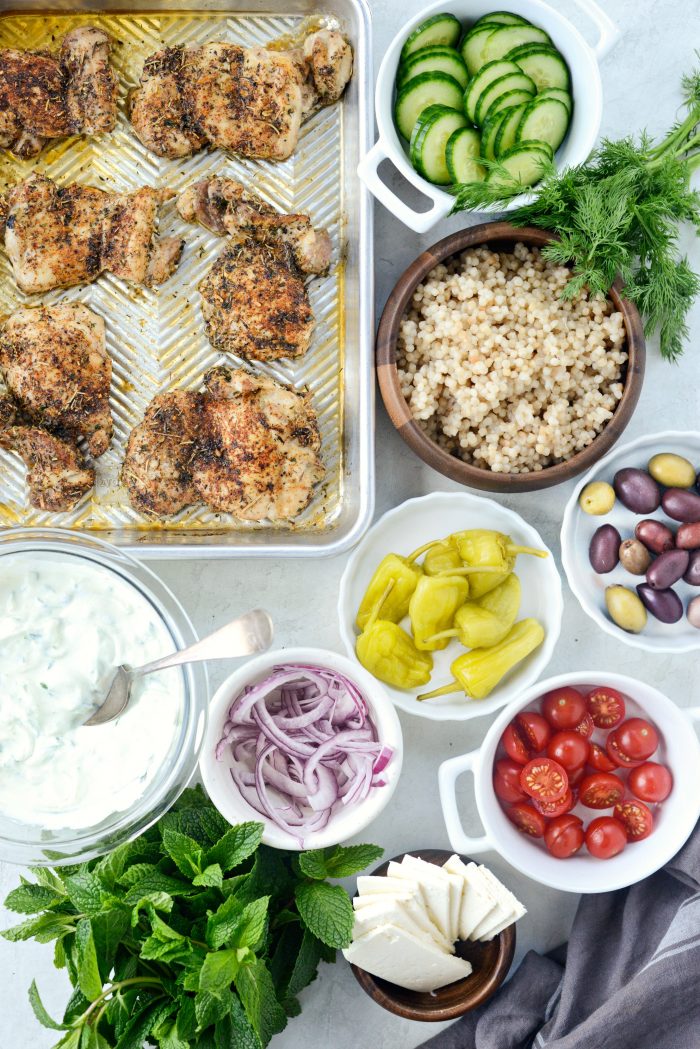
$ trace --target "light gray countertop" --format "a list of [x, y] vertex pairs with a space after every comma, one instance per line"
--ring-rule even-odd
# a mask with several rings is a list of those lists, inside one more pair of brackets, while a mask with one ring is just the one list
[[[269, 609], [275, 619], [277, 645], [309, 644], [341, 649], [335, 614], [338, 588], [346, 557], [329, 560], [162, 561], [152, 565], [187, 608], [200, 634], [213, 629], [254, 603]], [[691, 28], [700, 24], [700, 0], [602, 0], [623, 34], [621, 40], [601, 66], [604, 91], [603, 135], [618, 136], [646, 127], [653, 133], [670, 127], [679, 101], [679, 75], [692, 67], [697, 39]], [[405, 743], [404, 771], [392, 803], [362, 837], [384, 846], [387, 856], [410, 849], [448, 846], [438, 801], [437, 768], [444, 758], [476, 747], [492, 719], [484, 718], [458, 723], [435, 723], [401, 714]], [[372, 1045], [373, 1049], [410, 1049], [435, 1033], [439, 1026], [402, 1021], [374, 1005], [360, 989], [342, 958], [335, 966], [324, 966], [316, 982], [302, 994], [303, 1011], [272, 1044], [289, 1049], [332, 1046], [341, 1049]], [[613, 670], [645, 678], [684, 706], [700, 703], [697, 656], [647, 656], [606, 636], [585, 616], [565, 584], [565, 609], [560, 640], [547, 674], [589, 668]], [[35, 977], [49, 1011], [60, 1016], [68, 996], [66, 976], [53, 968], [51, 946], [10, 944], [0, 940], [0, 1049], [48, 1049], [58, 1038], [38, 1026], [25, 993]], [[680, 364], [674, 367], [661, 361], [655, 341], [649, 345], [646, 381], [640, 402], [624, 439], [664, 429], [698, 428], [700, 409], [700, 308], [695, 306], [688, 349]], [[494, 854], [486, 860], [529, 909], [518, 928], [517, 959], [529, 949], [547, 950], [567, 937], [577, 900], [573, 896], [546, 889], [521, 876]], [[420, 463], [397, 437], [380, 404], [377, 410], [377, 515], [414, 495], [460, 488]], [[449, 232], [476, 220], [454, 217], [420, 239], [376, 205], [376, 300], [378, 312], [403, 269], [424, 247]], [[574, 482], [546, 492], [511, 496], [501, 501], [525, 516], [558, 555], [560, 520]], [[376, 65], [403, 19], [421, 8], [423, 0], [372, 0]], [[572, 0], [557, 0], [556, 7], [591, 39], [593, 27]], [[20, 870], [0, 863], [0, 898], [16, 884]], [[478, 828], [469, 782], [463, 788], [465, 825]], [[212, 667], [211, 682], [215, 687], [226, 674], [225, 666]], [[700, 252], [688, 233], [685, 245], [699, 265]], [[1, 913], [2, 928], [16, 917]]]

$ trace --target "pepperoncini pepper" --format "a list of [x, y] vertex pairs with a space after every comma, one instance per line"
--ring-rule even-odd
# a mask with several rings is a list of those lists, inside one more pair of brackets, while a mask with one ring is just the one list
[[452, 625], [456, 612], [465, 602], [469, 592], [469, 584], [465, 578], [457, 576], [430, 576], [422, 575], [409, 602], [409, 613], [415, 646], [422, 651], [433, 651], [446, 648], [449, 643], [449, 637], [443, 637], [442, 633]]
[[[420, 547], [407, 557], [391, 553], [384, 557], [377, 567], [372, 577], [358, 609], [356, 623], [359, 629], [363, 630], [368, 621], [377, 602], [382, 594], [386, 594], [381, 611], [383, 620], [397, 623], [407, 615], [410, 599], [423, 573], [422, 568], [415, 563], [416, 559], [435, 543], [431, 542]], [[394, 584], [387, 592], [388, 583]]]
[[435, 576], [442, 572], [463, 568], [463, 563], [456, 546], [449, 537], [436, 543], [427, 552], [423, 562], [423, 571], [428, 576]]
[[513, 626], [502, 642], [490, 648], [474, 649], [457, 658], [450, 666], [455, 680], [442, 687], [417, 697], [420, 701], [463, 690], [467, 697], [475, 699], [485, 699], [500, 682], [504, 676], [541, 644], [544, 639], [544, 630], [537, 620], [527, 617]]
[[485, 572], [470, 575], [470, 598], [478, 599], [502, 583], [512, 571], [518, 554], [528, 554], [544, 558], [548, 556], [547, 551], [515, 544], [509, 535], [492, 530], [476, 529], [454, 533], [451, 537], [465, 566], [482, 568]]
[[463, 646], [470, 649], [491, 647], [500, 643], [506, 636], [515, 622], [520, 607], [521, 589], [518, 577], [512, 572], [503, 582], [476, 601], [469, 600], [458, 609], [455, 615], [453, 628], [427, 638], [427, 643], [445, 640], [446, 645], [452, 637], [457, 637]]
[[433, 660], [431, 654], [418, 650], [411, 637], [396, 623], [378, 617], [393, 584], [389, 583], [385, 591], [378, 598], [363, 631], [356, 641], [356, 655], [361, 664], [375, 677], [388, 684], [401, 689], [411, 689], [428, 683], [433, 669]]

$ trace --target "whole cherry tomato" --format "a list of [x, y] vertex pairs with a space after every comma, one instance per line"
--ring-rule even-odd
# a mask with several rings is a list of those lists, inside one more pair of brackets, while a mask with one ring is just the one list
[[613, 812], [614, 817], [620, 821], [625, 828], [628, 842], [634, 842], [646, 839], [653, 831], [653, 816], [648, 807], [642, 802], [635, 799], [627, 799], [615, 805]]
[[652, 762], [646, 762], [630, 772], [628, 779], [628, 787], [636, 797], [646, 802], [658, 803], [664, 801], [671, 792], [673, 784], [672, 774], [666, 766]]
[[625, 847], [627, 843], [626, 829], [622, 823], [613, 817], [605, 816], [594, 819], [585, 830], [585, 842], [589, 852], [596, 858], [609, 859], [619, 854]]
[[586, 705], [584, 697], [576, 689], [567, 686], [550, 691], [542, 697], [541, 706], [542, 713], [553, 728], [558, 730], [563, 729], [574, 729], [581, 721], [586, 713]]
[[494, 763], [493, 778], [493, 785], [495, 793], [500, 800], [508, 804], [521, 800], [526, 796], [520, 784], [520, 774], [522, 766], [508, 759], [499, 759]]
[[580, 850], [584, 841], [584, 833], [582, 820], [574, 815], [568, 814], [555, 817], [547, 826], [544, 833], [546, 846], [551, 855], [557, 858], [564, 859], [571, 857]]
[[548, 802], [557, 802], [564, 798], [569, 788], [569, 784], [566, 771], [558, 762], [547, 757], [532, 759], [521, 771], [520, 782], [524, 792], [532, 798]]
[[589, 766], [596, 771], [603, 772], [613, 772], [618, 766], [609, 757], [604, 749], [597, 743], [591, 741], [588, 759]]
[[617, 690], [604, 686], [598, 686], [590, 691], [586, 697], [586, 703], [594, 724], [597, 728], [608, 729], [615, 727], [622, 721], [625, 715], [625, 702], [623, 697]]
[[542, 837], [545, 830], [546, 822], [544, 817], [541, 813], [537, 812], [529, 802], [523, 801], [511, 805], [506, 811], [507, 816], [521, 832], [532, 837]]
[[610, 773], [602, 773], [596, 772], [582, 779], [579, 790], [579, 799], [582, 804], [590, 808], [599, 809], [611, 808], [624, 797], [624, 785], [618, 777]]
[[569, 772], [585, 764], [588, 758], [590, 749], [588, 741], [575, 730], [563, 730], [556, 733], [551, 739], [547, 747], [547, 755], [557, 761]]
[[616, 728], [612, 734], [620, 751], [629, 758], [635, 761], [646, 761], [658, 749], [659, 739], [655, 726], [645, 719], [634, 717], [625, 721]]

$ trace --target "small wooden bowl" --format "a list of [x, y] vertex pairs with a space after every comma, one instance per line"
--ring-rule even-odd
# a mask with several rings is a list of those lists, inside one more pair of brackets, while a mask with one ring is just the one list
[[390, 417], [399, 434], [419, 457], [431, 467], [453, 480], [477, 489], [504, 493], [539, 490], [561, 483], [588, 469], [612, 448], [629, 422], [639, 398], [643, 382], [646, 350], [642, 323], [636, 307], [621, 296], [621, 287], [617, 281], [608, 293], [616, 308], [623, 315], [627, 338], [628, 362], [623, 376], [624, 390], [613, 416], [599, 435], [584, 449], [566, 461], [538, 471], [525, 474], [499, 474], [469, 464], [442, 449], [426, 435], [413, 418], [400, 387], [396, 362], [397, 341], [400, 323], [416, 288], [436, 265], [468, 248], [486, 244], [503, 249], [512, 248], [516, 241], [541, 248], [556, 237], [549, 232], [531, 227], [518, 228], [504, 221], [473, 226], [446, 237], [424, 252], [405, 270], [388, 299], [379, 326], [376, 345], [376, 365], [381, 394]]
[[[411, 991], [375, 977], [352, 963], [351, 968], [359, 984], [372, 999], [388, 1011], [410, 1020], [433, 1022], [452, 1020], [481, 1005], [495, 993], [507, 976], [514, 955], [516, 936], [515, 925], [511, 925], [489, 942], [457, 942], [456, 954], [472, 963], [473, 971], [469, 977], [446, 986], [431, 993]], [[453, 853], [442, 850], [420, 850], [410, 854], [440, 867]], [[386, 875], [389, 860], [371, 873], [380, 876]], [[402, 854], [393, 858], [396, 863], [404, 859]], [[470, 862], [467, 858], [461, 857], [464, 863]]]

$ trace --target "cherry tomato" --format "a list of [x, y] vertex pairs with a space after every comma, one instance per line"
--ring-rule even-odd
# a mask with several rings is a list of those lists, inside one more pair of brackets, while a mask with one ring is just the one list
[[620, 853], [624, 848], [627, 842], [627, 837], [625, 828], [621, 822], [613, 817], [603, 816], [592, 820], [585, 832], [585, 842], [589, 852], [596, 858], [609, 859]]
[[613, 772], [618, 766], [610, 758], [602, 747], [595, 742], [591, 742], [588, 759], [589, 766], [596, 771], [603, 772]]
[[634, 717], [623, 722], [614, 732], [616, 743], [622, 753], [631, 759], [645, 761], [656, 751], [659, 741], [657, 730], [650, 722], [644, 719]]
[[594, 730], [594, 724], [590, 714], [586, 713], [578, 725], [575, 726], [574, 731], [580, 735], [585, 739], [589, 739], [592, 735]]
[[609, 734], [606, 740], [605, 746], [608, 757], [613, 761], [616, 766], [631, 769], [635, 768], [643, 763], [643, 759], [634, 760], [622, 751], [617, 741], [616, 734], [617, 730], [613, 730]]
[[515, 722], [511, 722], [504, 731], [501, 738], [501, 742], [509, 758], [521, 766], [527, 763], [532, 757], [531, 751]]
[[556, 818], [572, 810], [575, 806], [576, 802], [576, 798], [570, 788], [561, 800], [554, 802], [541, 801], [536, 798], [532, 799], [532, 804], [536, 810], [548, 819]]
[[584, 776], [586, 767], [583, 765], [567, 771], [570, 787], [573, 788], [579, 785]]
[[547, 757], [543, 757], [532, 760], [521, 770], [520, 783], [526, 794], [541, 801], [554, 802], [561, 800], [566, 795], [569, 785], [566, 770], [556, 761]]
[[535, 711], [521, 711], [514, 719], [522, 736], [535, 754], [545, 750], [551, 736], [551, 729], [549, 724], [543, 716]]
[[597, 772], [583, 778], [579, 791], [579, 799], [582, 804], [590, 808], [597, 809], [611, 808], [620, 801], [624, 795], [624, 785], [618, 777], [610, 773]]
[[608, 729], [613, 728], [621, 722], [625, 715], [625, 702], [623, 697], [617, 690], [603, 686], [599, 686], [591, 690], [586, 697], [586, 703], [594, 724], [598, 728]]
[[545, 818], [538, 812], [527, 802], [523, 801], [514, 803], [506, 812], [506, 815], [517, 828], [523, 833], [533, 837], [542, 837], [544, 833], [546, 824]]
[[559, 762], [568, 772], [585, 764], [589, 753], [589, 742], [574, 730], [562, 730], [554, 735], [550, 741], [546, 752], [549, 757]]
[[552, 727], [556, 729], [573, 729], [580, 723], [586, 712], [586, 706], [584, 698], [576, 689], [569, 687], [562, 687], [546, 693], [542, 698], [541, 710], [543, 714]]
[[636, 797], [646, 802], [658, 803], [664, 801], [671, 792], [673, 784], [672, 774], [666, 766], [652, 762], [646, 762], [630, 772], [628, 779], [628, 787]]
[[522, 766], [508, 759], [499, 759], [494, 763], [493, 778], [493, 787], [498, 798], [504, 802], [509, 804], [524, 799], [525, 795], [520, 784], [520, 774]]
[[614, 817], [622, 823], [626, 830], [627, 840], [631, 842], [643, 840], [651, 834], [653, 829], [653, 816], [648, 807], [642, 802], [635, 799], [627, 799], [615, 805], [613, 812]]
[[571, 857], [580, 850], [584, 841], [583, 823], [579, 817], [570, 814], [556, 817], [547, 825], [544, 833], [545, 843], [550, 854], [557, 858], [564, 859]]

